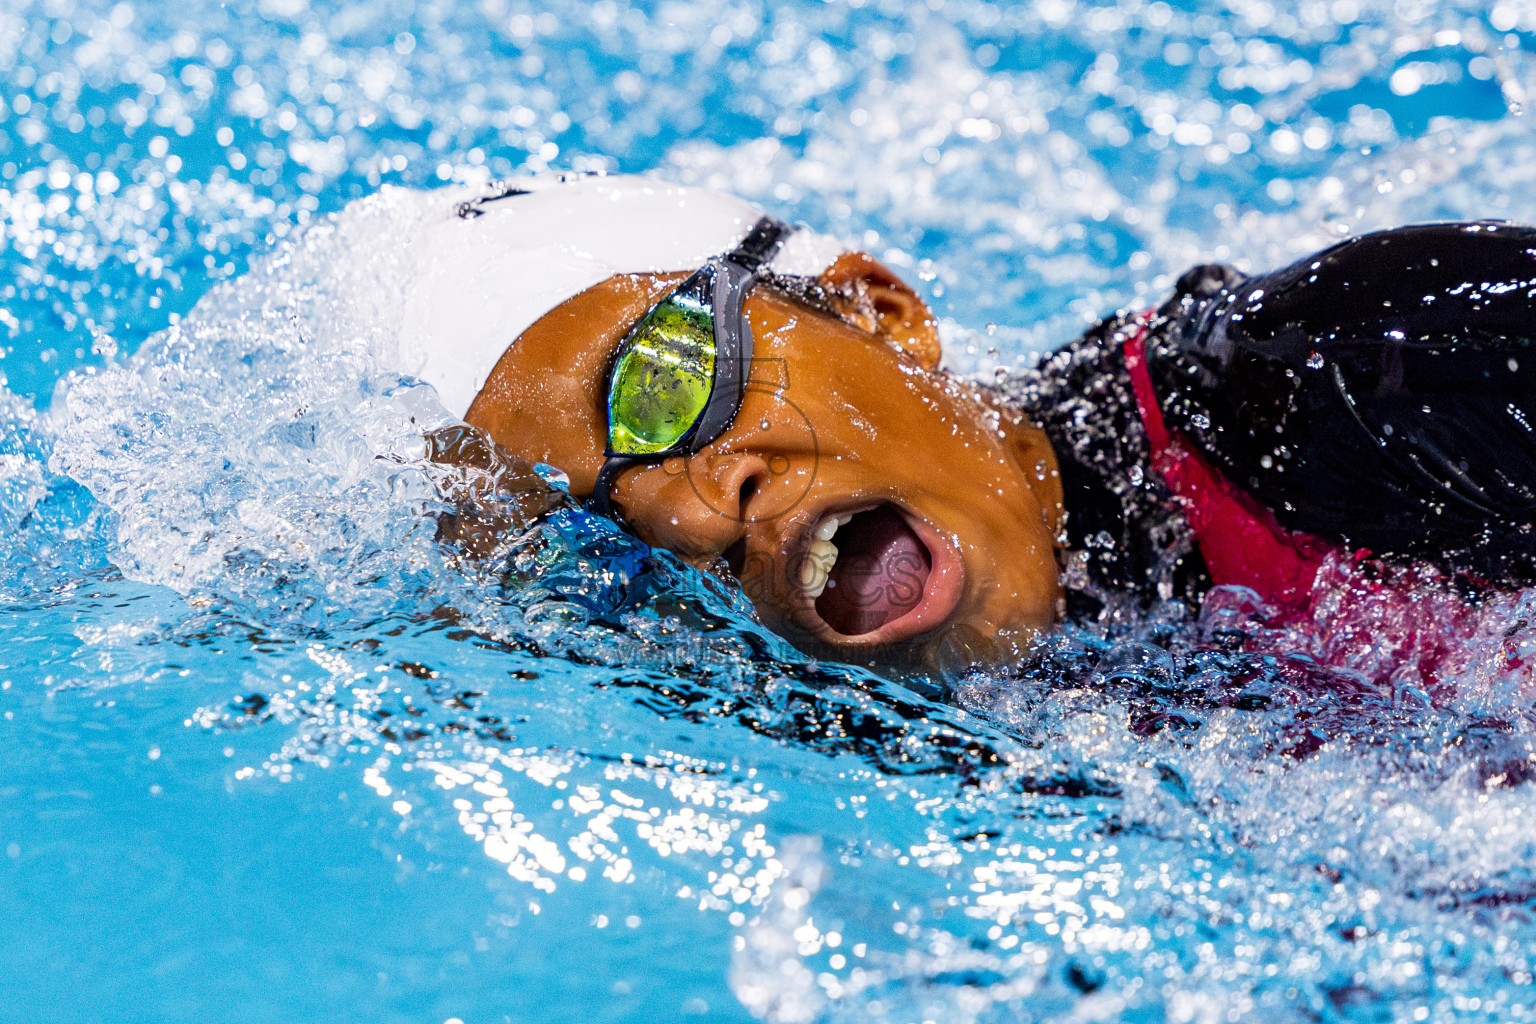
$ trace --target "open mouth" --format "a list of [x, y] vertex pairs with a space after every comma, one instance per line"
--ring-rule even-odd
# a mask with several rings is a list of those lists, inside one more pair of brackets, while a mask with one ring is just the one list
[[888, 504], [859, 512], [828, 516], [817, 525], [800, 571], [800, 586], [814, 604], [815, 611], [831, 630], [845, 637], [863, 637], [912, 616], [924, 602], [925, 591], [933, 571], [933, 559], [928, 546], [898, 510]]

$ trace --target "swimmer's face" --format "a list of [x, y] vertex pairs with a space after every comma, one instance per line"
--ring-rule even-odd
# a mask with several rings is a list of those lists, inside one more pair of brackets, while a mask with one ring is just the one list
[[[938, 370], [938, 343], [932, 315], [917, 296], [872, 257], [850, 253], [822, 275], [836, 311], [806, 304], [764, 283], [745, 302], [755, 339], [754, 366], [742, 409], [729, 429], [702, 451], [627, 470], [614, 488], [614, 503], [637, 536], [703, 569], [731, 568], [766, 623], [812, 653], [860, 662], [927, 664], [995, 658], [1053, 622], [1059, 587], [1053, 543], [1062, 496], [1054, 458], [1042, 432], [990, 407], [976, 390]], [[606, 373], [625, 334], [683, 275], [636, 275], [611, 278], [563, 304], [530, 327], [502, 358], [466, 417], [515, 454], [564, 469], [575, 495], [589, 494], [604, 460]]]

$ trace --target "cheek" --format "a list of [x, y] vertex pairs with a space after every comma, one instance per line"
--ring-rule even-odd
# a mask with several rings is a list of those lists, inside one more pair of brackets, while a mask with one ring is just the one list
[[642, 524], [658, 532], [671, 525], [683, 510], [682, 503], [692, 496], [686, 477], [669, 471], [667, 466], [653, 464], [628, 472], [627, 478], [621, 478], [616, 495], [625, 506], [627, 518], [638, 525]]
[[574, 477], [587, 473], [594, 474], [601, 463], [605, 437], [605, 424], [600, 410], [590, 394], [575, 388], [572, 381], [562, 377], [549, 380], [516, 380], [502, 383], [488, 401], [480, 401], [470, 410], [469, 423], [487, 429], [499, 444], [523, 458], [556, 466]]
[[[1020, 622], [1035, 628], [1043, 628], [1053, 621], [1059, 587], [1059, 570], [1051, 543], [1043, 528], [1028, 531], [1029, 537], [1015, 537], [1007, 562], [1000, 566], [1000, 575], [993, 595], [981, 595], [989, 603], [1006, 603]], [[1000, 600], [1007, 594], [1006, 602]]]
[[530, 420], [539, 424], [541, 430], [568, 443], [575, 441], [585, 446], [595, 438], [601, 447], [606, 435], [606, 411], [604, 397], [589, 387], [578, 387], [579, 382], [565, 381], [562, 388], [539, 391], [530, 396], [524, 407]]
[[777, 631], [793, 628], [786, 609], [793, 603], [792, 589], [782, 562], [762, 552], [749, 552], [745, 558], [739, 580], [743, 593], [753, 605], [759, 616], [768, 627]]
[[1030, 610], [1035, 617], [1053, 614], [1059, 575], [1053, 536], [1036, 494], [1019, 477], [1019, 471], [1011, 463], [999, 467], [994, 456], [986, 456], [980, 464], [955, 465], [946, 478], [950, 485], [943, 497], [955, 517], [971, 581], [972, 600], [990, 606], [1013, 605], [1021, 611]]
[[602, 467], [607, 438], [606, 419], [592, 395], [569, 396], [560, 404], [547, 407], [528, 419], [537, 423], [537, 434], [550, 452], [552, 463], [570, 472], [580, 466], [594, 475]]

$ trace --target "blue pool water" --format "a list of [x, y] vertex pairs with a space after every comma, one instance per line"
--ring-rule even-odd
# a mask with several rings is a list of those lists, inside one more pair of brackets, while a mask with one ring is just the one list
[[284, 290], [337, 258], [302, 229], [385, 183], [424, 187], [546, 168], [624, 170], [728, 188], [867, 247], [905, 273], [941, 313], [950, 366], [972, 374], [1021, 364], [1114, 307], [1155, 300], [1192, 261], [1267, 268], [1359, 229], [1443, 217], [1536, 218], [1536, 149], [1524, 109], [1536, 80], [1536, 10], [1525, 5], [1356, 0], [990, 4], [978, 2], [622, 3], [13, 0], [0, 11], [0, 956], [0, 1019], [22, 1021], [1098, 1021], [1512, 1021], [1536, 1018], [1535, 593], [1470, 606], [1431, 578], [1384, 596], [1347, 564], [1327, 568], [1308, 621], [1282, 629], [1238, 592], [1216, 592], [1202, 610], [1067, 628], [1011, 673], [894, 680], [804, 659], [753, 622], [741, 597], [573, 511], [560, 512], [495, 565], [467, 564], [435, 542], [433, 470], [421, 460], [420, 425], [446, 421], [434, 395], [349, 346], [346, 325], [281, 314]]

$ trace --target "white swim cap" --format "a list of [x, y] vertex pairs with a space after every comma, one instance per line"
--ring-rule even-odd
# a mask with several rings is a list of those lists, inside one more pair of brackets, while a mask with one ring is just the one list
[[[499, 189], [448, 188], [424, 193], [396, 189], [360, 202], [359, 216], [383, 213], [394, 226], [398, 250], [391, 258], [404, 303], [390, 353], [381, 353], [393, 368], [432, 383], [450, 413], [463, 417], [503, 353], [533, 323], [560, 304], [617, 273], [690, 271], [736, 246], [763, 214], [750, 203], [732, 196], [637, 176], [543, 176], [505, 181]], [[776, 273], [815, 276], [847, 248], [816, 232], [797, 230], [769, 263]], [[357, 253], [357, 260], [377, 260], [379, 253]]]

